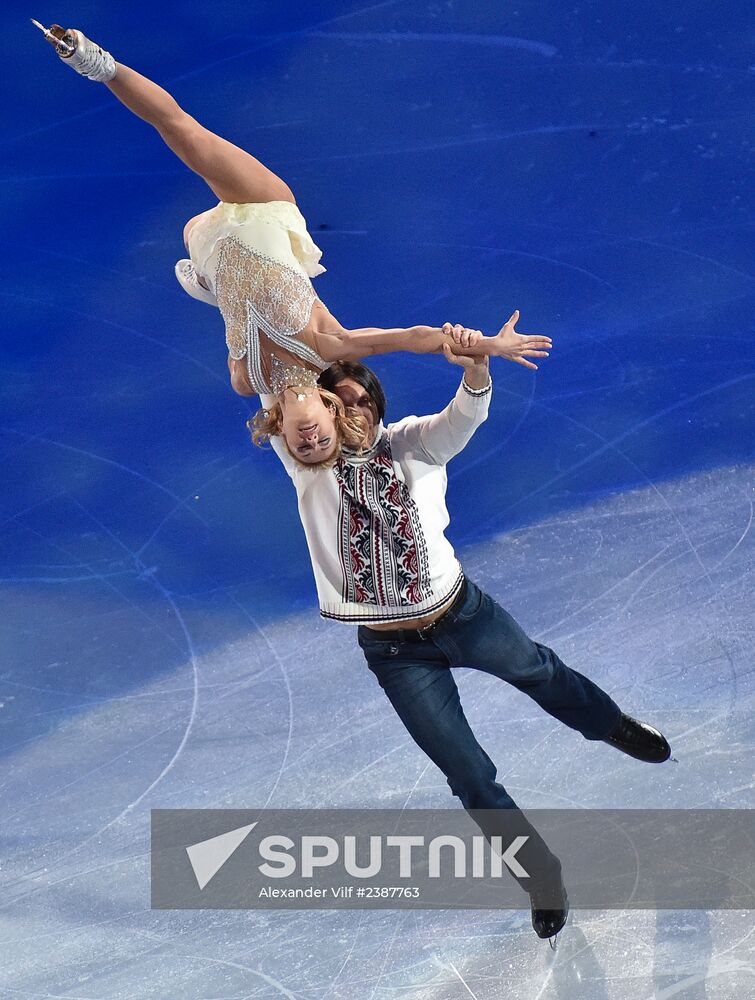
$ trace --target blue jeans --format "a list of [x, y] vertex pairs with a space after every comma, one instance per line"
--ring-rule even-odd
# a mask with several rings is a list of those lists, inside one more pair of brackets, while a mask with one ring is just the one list
[[468, 579], [464, 598], [444, 616], [441, 623], [427, 638], [404, 641], [381, 638], [380, 632], [359, 626], [358, 640], [369, 666], [414, 741], [443, 772], [452, 791], [486, 834], [525, 832], [533, 839], [532, 849], [539, 851], [535, 865], [544, 876], [557, 870], [558, 861], [526, 823], [522, 816], [504, 815], [500, 810], [518, 810], [518, 806], [500, 783], [496, 782], [496, 767], [477, 740], [463, 712], [451, 667], [472, 667], [501, 678], [532, 698], [543, 710], [590, 740], [602, 740], [615, 726], [621, 713], [617, 704], [592, 681], [567, 665], [549, 648], [529, 638], [515, 620], [498, 603]]

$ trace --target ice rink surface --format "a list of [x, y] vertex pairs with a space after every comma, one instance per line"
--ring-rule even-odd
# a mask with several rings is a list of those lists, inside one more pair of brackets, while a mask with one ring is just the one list
[[[752, 912], [573, 912], [555, 953], [531, 931], [529, 911], [159, 911], [149, 909], [150, 808], [456, 807], [442, 774], [414, 746], [367, 668], [350, 627], [320, 619], [293, 491], [274, 457], [251, 447], [244, 422], [256, 407], [229, 389], [220, 315], [185, 296], [173, 277], [184, 221], [215, 203], [211, 193], [105, 90], [63, 68], [27, 19], [67, 21], [164, 86], [201, 122], [255, 153], [291, 185], [328, 272], [315, 279], [316, 292], [345, 326], [462, 323], [493, 333], [519, 307], [519, 331], [552, 335], [555, 349], [536, 372], [497, 362], [490, 417], [449, 470], [450, 536], [469, 576], [497, 598], [531, 634], [606, 689], [626, 711], [664, 729], [679, 763], [646, 766], [564, 728], [509, 685], [473, 670], [456, 671], [466, 713], [507, 788], [522, 807], [753, 807], [753, 451], [752, 58], [750, 5], [392, 3], [118, 5], [6, 12], [2, 254], [0, 737], [0, 998], [212, 1000], [552, 1000], [741, 1000], [755, 991]], [[459, 372], [441, 359], [405, 354], [375, 360], [389, 396], [389, 419], [441, 409], [456, 389]]]

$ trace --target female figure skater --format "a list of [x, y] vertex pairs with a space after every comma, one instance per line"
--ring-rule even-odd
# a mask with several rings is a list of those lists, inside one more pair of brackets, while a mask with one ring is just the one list
[[404, 329], [345, 329], [316, 295], [310, 279], [326, 270], [319, 262], [321, 251], [313, 242], [289, 185], [253, 156], [203, 127], [158, 85], [119, 62], [79, 31], [54, 25], [48, 30], [35, 21], [62, 60], [87, 78], [105, 83], [114, 95], [136, 115], [153, 125], [173, 152], [208, 184], [219, 204], [189, 221], [184, 228], [184, 241], [190, 257], [176, 264], [176, 277], [189, 295], [218, 307], [224, 318], [232, 387], [240, 394], [271, 393], [276, 397], [278, 425], [291, 455], [303, 464], [330, 464], [337, 458], [342, 443], [352, 448], [360, 445], [364, 429], [357, 414], [347, 414], [337, 396], [317, 388], [317, 376], [335, 360], [358, 360], [369, 355], [404, 350], [421, 353], [459, 353], [503, 356], [531, 368], [538, 367], [525, 357], [545, 357], [552, 344], [548, 337], [516, 334], [517, 310], [496, 336], [485, 337], [479, 332], [446, 323], [443, 328], [420, 326]]

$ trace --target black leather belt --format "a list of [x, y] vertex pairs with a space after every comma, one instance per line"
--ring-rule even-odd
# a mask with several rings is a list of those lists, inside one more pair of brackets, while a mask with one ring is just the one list
[[376, 630], [366, 626], [362, 626], [371, 638], [388, 641], [408, 641], [425, 640], [431, 638], [433, 632], [441, 625], [448, 615], [452, 611], [464, 601], [467, 593], [467, 581], [465, 577], [458, 593], [451, 605], [447, 608], [441, 616], [423, 628], [415, 629]]

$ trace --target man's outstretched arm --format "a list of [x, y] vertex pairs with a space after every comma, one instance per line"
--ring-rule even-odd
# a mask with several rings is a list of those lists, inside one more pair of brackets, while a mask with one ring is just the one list
[[454, 398], [441, 412], [424, 417], [408, 417], [397, 423], [394, 433], [402, 434], [409, 447], [414, 448], [434, 464], [444, 465], [465, 447], [476, 430], [487, 418], [492, 389], [487, 358], [478, 358], [454, 354], [451, 350], [445, 349], [444, 354], [449, 362], [461, 366], [464, 370], [464, 376]]

